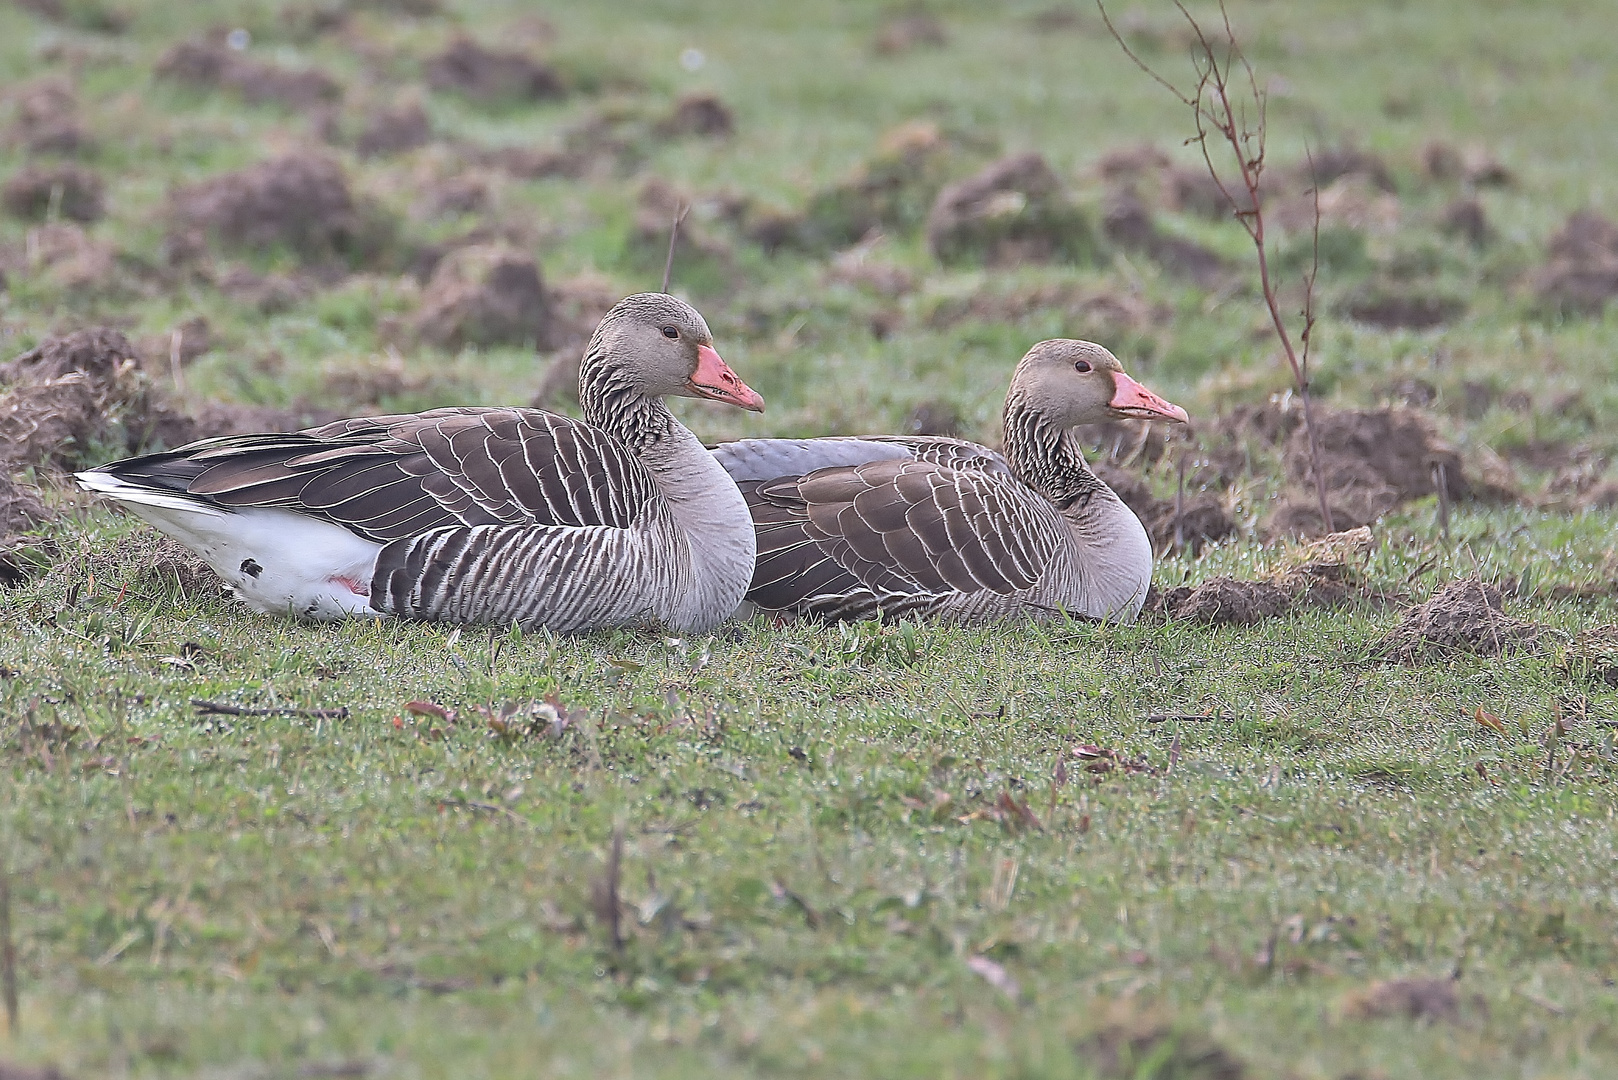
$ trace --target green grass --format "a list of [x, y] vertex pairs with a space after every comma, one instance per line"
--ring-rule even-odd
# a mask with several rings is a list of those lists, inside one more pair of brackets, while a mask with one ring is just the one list
[[[1602, 1077], [1618, 1072], [1614, 688], [1568, 675], [1565, 640], [1618, 618], [1618, 601], [1552, 599], [1551, 586], [1613, 580], [1615, 514], [1462, 508], [1444, 544], [1424, 503], [1382, 524], [1364, 573], [1372, 587], [1417, 599], [1457, 575], [1524, 583], [1507, 609], [1552, 631], [1530, 654], [1388, 665], [1371, 654], [1398, 608], [1303, 611], [1253, 627], [727, 627], [710, 642], [621, 633], [572, 640], [399, 624], [317, 626], [260, 618], [164, 571], [149, 530], [64, 494], [52, 570], [4, 596], [0, 617], [0, 863], [10, 871], [22, 1012], [0, 1060], [57, 1064], [72, 1076], [315, 1076], [367, 1065], [385, 1076], [1224, 1076], [1204, 1052], [1216, 1045], [1254, 1077]], [[1588, 204], [1611, 214], [1618, 144], [1604, 138], [1618, 64], [1603, 0], [1524, 5], [1313, 1], [1232, 6], [1263, 76], [1286, 80], [1271, 105], [1277, 163], [1322, 144], [1354, 140], [1390, 161], [1410, 229], [1369, 243], [1327, 290], [1350, 290], [1373, 268], [1413, 259], [1470, 301], [1466, 317], [1433, 333], [1380, 332], [1327, 314], [1316, 339], [1320, 383], [1335, 403], [1371, 404], [1407, 375], [1430, 380], [1457, 441], [1502, 450], [1548, 438], [1612, 452], [1618, 317], [1552, 320], [1534, 311], [1520, 280], [1568, 212]], [[1076, 30], [1033, 32], [1034, 4], [935, 3], [952, 43], [884, 59], [869, 50], [880, 5], [633, 2], [547, 9], [560, 65], [618, 87], [607, 100], [656, 115], [685, 90], [715, 90], [738, 112], [733, 140], [650, 143], [641, 176], [497, 183], [497, 218], [529, 225], [548, 281], [599, 274], [626, 291], [656, 284], [625, 238], [644, 174], [791, 209], [850, 173], [894, 124], [928, 118], [972, 145], [1041, 150], [1092, 205], [1100, 187], [1087, 171], [1105, 151], [1148, 138], [1183, 157], [1184, 117], [1104, 39], [1086, 8]], [[1057, 283], [1135, 293], [1167, 314], [1127, 333], [1119, 354], [1151, 386], [1203, 416], [1284, 386], [1252, 294], [1203, 295], [1138, 260], [1006, 272], [939, 268], [916, 235], [893, 236], [878, 254], [918, 275], [918, 291], [895, 302], [826, 279], [823, 259], [764, 253], [713, 224], [734, 251], [730, 276], [696, 294], [728, 361], [771, 402], [763, 418], [684, 404], [680, 413], [705, 437], [894, 429], [920, 401], [953, 403], [973, 435], [993, 437], [1006, 371], [1032, 340], [1081, 331], [1054, 313], [931, 327], [936, 305], [977, 291]], [[405, 88], [457, 24], [488, 39], [536, 40], [527, 5], [455, 3], [444, 20], [360, 9], [345, 35], [295, 36], [270, 2], [104, 2], [130, 16], [119, 36], [50, 24], [12, 5], [0, 10], [0, 79], [62, 71], [77, 80], [110, 210], [89, 235], [158, 265], [168, 189], [312, 139], [307, 118], [152, 82], [150, 67], [168, 44], [215, 23], [250, 28], [259, 56], [326, 67], [346, 83], [350, 112]], [[8, 262], [0, 351], [10, 356], [57, 329], [112, 320], [144, 340], [204, 313], [219, 344], [186, 374], [191, 394], [249, 401], [321, 400], [386, 359], [385, 324], [412, 311], [416, 286], [387, 273], [354, 278], [268, 317], [196, 279], [77, 295]], [[377, 407], [529, 400], [543, 367], [521, 348], [438, 354], [403, 344], [404, 389]], [[1456, 190], [1422, 182], [1416, 162], [1428, 138], [1487, 143], [1518, 181], [1480, 196], [1501, 238], [1482, 254], [1440, 245], [1428, 223]], [[481, 144], [546, 145], [605, 100], [491, 109], [438, 93], [426, 99], [439, 134]], [[416, 242], [456, 232], [411, 214], [420, 184], [464, 166], [443, 144], [392, 160], [331, 151]], [[1458, 975], [1453, 1018], [1366, 1017], [1356, 1005], [1377, 980]], [[1159, 585], [1273, 570], [1286, 554], [1247, 539], [1159, 566]], [[500, 736], [477, 709], [553, 696], [571, 711], [567, 731]], [[626, 941], [615, 950], [591, 900], [620, 825]], [[348, 716], [199, 716], [191, 698], [259, 708], [348, 709]], [[1466, 412], [1467, 382], [1529, 393], [1529, 408]], [[1169, 216], [1164, 225], [1240, 256], [1234, 228]], [[1087, 773], [1072, 747], [1107, 747], [1150, 770]], [[453, 726], [403, 710], [416, 699], [458, 710]], [[1140, 4], [1148, 29], [1172, 30], [1171, 10]], [[0, 243], [21, 250], [28, 225], [3, 219]], [[897, 309], [897, 330], [875, 337], [870, 320]], [[220, 258], [288, 270], [267, 252]], [[696, 74], [677, 64], [688, 46], [708, 57]], [[1473, 719], [1478, 707], [1502, 718], [1504, 737]], [[2, 144], [0, 175], [27, 156]]]

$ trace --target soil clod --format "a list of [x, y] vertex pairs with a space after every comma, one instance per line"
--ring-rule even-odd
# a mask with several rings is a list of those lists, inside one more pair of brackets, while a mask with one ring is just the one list
[[160, 77], [202, 89], [227, 89], [235, 92], [250, 104], [277, 104], [294, 111], [304, 111], [338, 100], [342, 95], [342, 87], [333, 77], [315, 69], [292, 69], [253, 58], [231, 47], [220, 34], [205, 39], [183, 42], [170, 49], [158, 62], [155, 73]]
[[104, 211], [104, 184], [100, 176], [87, 168], [69, 163], [27, 165], [11, 176], [0, 193], [0, 200], [8, 213], [15, 217], [32, 220], [68, 219], [88, 224], [101, 218]]
[[940, 191], [927, 218], [927, 240], [935, 256], [945, 263], [978, 263], [1000, 266], [1031, 262], [1085, 263], [1099, 257], [1099, 242], [1088, 214], [1070, 199], [1059, 178], [1041, 155], [1030, 152], [1002, 158], [972, 177], [951, 184]]
[[1379, 981], [1345, 996], [1342, 1008], [1345, 1015], [1359, 1019], [1400, 1017], [1420, 1021], [1452, 1021], [1458, 1018], [1460, 1002], [1455, 982], [1447, 978], [1407, 978]]
[[439, 260], [425, 289], [412, 327], [423, 342], [454, 350], [470, 345], [487, 346], [533, 343], [545, 348], [552, 335], [550, 308], [537, 263], [532, 256], [508, 244], [498, 242], [461, 247]]
[[1548, 244], [1547, 262], [1530, 277], [1530, 284], [1542, 304], [1550, 310], [1566, 314], [1596, 315], [1618, 294], [1618, 225], [1590, 209], [1572, 214]]
[[442, 52], [426, 62], [425, 73], [429, 85], [436, 90], [457, 92], [473, 100], [487, 104], [555, 99], [565, 95], [566, 87], [554, 68], [519, 51], [489, 48], [462, 34]]
[[696, 93], [683, 96], [676, 103], [671, 113], [656, 125], [656, 132], [663, 137], [695, 136], [724, 139], [735, 132], [734, 112], [721, 99], [712, 94]]
[[46, 77], [19, 87], [9, 95], [15, 106], [15, 117], [8, 133], [8, 140], [34, 153], [72, 154], [87, 148], [90, 140], [80, 119], [78, 96], [71, 82], [61, 77]]
[[1426, 602], [1411, 609], [1375, 648], [1378, 654], [1391, 659], [1409, 662], [1429, 656], [1463, 652], [1483, 656], [1493, 656], [1532, 645], [1542, 632], [1536, 624], [1504, 615], [1500, 590], [1477, 579], [1460, 579], [1445, 585]]
[[366, 116], [355, 142], [355, 149], [363, 156], [383, 156], [405, 152], [427, 144], [432, 136], [431, 122], [421, 103], [412, 101], [395, 106], [375, 110]]
[[187, 253], [199, 251], [209, 237], [247, 250], [284, 247], [307, 261], [339, 260], [356, 266], [376, 259], [391, 241], [393, 225], [379, 210], [355, 198], [337, 161], [317, 153], [295, 151], [176, 190], [170, 197], [170, 216], [179, 235], [170, 239], [173, 249]]

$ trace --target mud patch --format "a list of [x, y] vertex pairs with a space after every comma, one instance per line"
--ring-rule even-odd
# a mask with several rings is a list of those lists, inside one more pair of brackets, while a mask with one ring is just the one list
[[425, 62], [424, 73], [428, 84], [435, 90], [455, 92], [480, 103], [490, 104], [540, 101], [565, 97], [566, 87], [558, 73], [550, 66], [520, 51], [489, 48], [462, 34], [457, 37], [446, 49]]
[[355, 199], [342, 168], [331, 158], [316, 153], [297, 151], [178, 189], [170, 196], [169, 215], [175, 231], [169, 239], [172, 253], [199, 254], [209, 239], [244, 249], [285, 248], [308, 262], [337, 260], [353, 267], [378, 263], [394, 241], [395, 223], [378, 206]]
[[735, 119], [733, 111], [716, 95], [704, 93], [686, 94], [678, 100], [670, 114], [657, 123], [654, 130], [660, 136], [666, 138], [689, 137], [726, 138], [735, 132]]
[[1459, 579], [1444, 586], [1425, 603], [1408, 610], [1400, 621], [1378, 644], [1374, 651], [1384, 658], [1406, 662], [1465, 653], [1488, 657], [1529, 647], [1538, 640], [1542, 630], [1536, 624], [1504, 615], [1500, 590], [1477, 579]]
[[[1458, 451], [1441, 436], [1430, 416], [1411, 409], [1335, 410], [1316, 406], [1315, 427], [1322, 458], [1322, 470], [1335, 525], [1339, 529], [1367, 525], [1403, 502], [1442, 492], [1451, 502], [1471, 497], [1493, 499], [1512, 498], [1517, 494], [1479, 476], [1470, 476]], [[1266, 528], [1272, 534], [1320, 532], [1308, 435], [1300, 421], [1295, 420], [1284, 449], [1287, 473], [1297, 489], [1278, 504]]]
[[246, 266], [234, 265], [225, 268], [215, 276], [215, 286], [224, 294], [255, 309], [261, 314], [272, 315], [290, 310], [314, 295], [316, 288], [313, 282], [277, 273], [261, 274]]
[[746, 224], [747, 236], [771, 252], [784, 247], [823, 252], [850, 247], [875, 231], [905, 236], [921, 226], [962, 149], [944, 136], [936, 124], [924, 123], [905, 124], [884, 135], [875, 154], [855, 169], [847, 179], [812, 195], [801, 214], [771, 211], [753, 213]]
[[949, 43], [949, 34], [944, 24], [937, 16], [921, 10], [899, 13], [886, 20], [878, 30], [872, 41], [873, 50], [879, 55], [890, 56], [904, 53], [919, 48], [942, 48]]
[[618, 286], [604, 277], [584, 276], [559, 283], [548, 290], [552, 305], [554, 356], [533, 399], [533, 407], [547, 407], [561, 400], [577, 401], [578, 374], [584, 348], [599, 322], [622, 297]]
[[328, 74], [314, 69], [297, 70], [258, 60], [230, 47], [220, 34], [206, 39], [184, 42], [172, 47], [158, 62], [155, 71], [158, 77], [200, 89], [226, 89], [236, 93], [249, 104], [276, 104], [295, 111], [306, 111], [338, 100], [342, 95], [342, 86]]
[[147, 444], [177, 445], [190, 435], [189, 421], [170, 406], [161, 393], [141, 371], [137, 352], [121, 331], [99, 328], [50, 339], [0, 366], [0, 447], [4, 447], [4, 460], [14, 468], [32, 467], [66, 472], [93, 464], [106, 451], [134, 453]]
[[1155, 552], [1187, 551], [1198, 555], [1207, 545], [1237, 534], [1237, 524], [1221, 500], [1210, 494], [1199, 492], [1178, 498], [1159, 499], [1153, 495], [1145, 481], [1135, 473], [1104, 461], [1098, 461], [1091, 470], [1110, 487], [1141, 521], [1149, 536]]
[[1168, 314], [1167, 309], [1151, 304], [1136, 294], [1064, 283], [1049, 283], [1010, 291], [989, 284], [966, 296], [942, 301], [926, 316], [926, 324], [935, 329], [945, 329], [968, 321], [1014, 323], [1057, 315], [1074, 334], [1100, 341], [1115, 341], [1122, 336], [1142, 333]]
[[1415, 1021], [1438, 1022], [1453, 1022], [1459, 1018], [1460, 1000], [1455, 981], [1445, 978], [1408, 978], [1379, 981], [1345, 995], [1338, 1007], [1344, 1017], [1361, 1020], [1400, 1017]]
[[1455, 200], [1446, 205], [1439, 215], [1437, 225], [1440, 233], [1466, 240], [1475, 248], [1484, 248], [1494, 239], [1494, 230], [1490, 225], [1482, 203], [1476, 198], [1467, 197]]
[[40, 221], [64, 218], [83, 223], [98, 221], [104, 213], [104, 182], [98, 174], [84, 167], [69, 163], [54, 164], [24, 166], [11, 176], [0, 193], [0, 203], [10, 215], [23, 219]]
[[411, 324], [415, 335], [423, 342], [455, 351], [469, 345], [483, 346], [536, 344], [545, 348], [553, 333], [549, 303], [537, 264], [532, 256], [509, 244], [497, 243], [469, 245], [451, 252], [439, 261], [423, 292], [421, 304]]
[[376, 109], [366, 115], [355, 141], [355, 149], [363, 156], [371, 157], [398, 154], [426, 145], [433, 137], [430, 119], [421, 103], [412, 101], [390, 107]]
[[1198, 243], [1161, 232], [1145, 203], [1133, 189], [1116, 189], [1109, 194], [1104, 208], [1103, 233], [1109, 241], [1127, 250], [1141, 252], [1172, 275], [1189, 280], [1205, 288], [1213, 288], [1225, 278], [1229, 267], [1218, 254]]
[[1402, 283], [1372, 282], [1356, 290], [1338, 306], [1341, 311], [1355, 321], [1382, 329], [1431, 329], [1452, 321], [1464, 314], [1467, 304], [1462, 298], [1427, 291]]
[[117, 254], [110, 244], [93, 239], [81, 226], [63, 223], [38, 227], [30, 232], [27, 247], [27, 269], [77, 298], [89, 296], [113, 296], [126, 293], [130, 282], [118, 272]]
[[14, 119], [8, 131], [8, 141], [34, 153], [73, 154], [89, 148], [90, 140], [81, 120], [77, 94], [71, 82], [65, 78], [54, 76], [21, 85], [8, 95], [14, 106]]
[[1530, 285], [1542, 306], [1556, 313], [1578, 315], [1598, 315], [1618, 293], [1618, 225], [1589, 209], [1572, 214], [1548, 243], [1547, 262], [1530, 276]]
[[927, 217], [926, 230], [929, 248], [945, 264], [977, 263], [1000, 266], [1053, 261], [1077, 264], [1095, 261], [1100, 255], [1099, 239], [1088, 214], [1072, 200], [1055, 173], [1041, 155], [1029, 152], [1002, 158], [972, 177], [946, 186], [938, 195]]
[[686, 281], [707, 271], [722, 271], [732, 264], [733, 254], [729, 246], [708, 230], [699, 202], [694, 196], [659, 177], [650, 177], [642, 185], [638, 194], [627, 245], [630, 255], [646, 269], [660, 272], [666, 260], [671, 229], [676, 218], [685, 215], [680, 226], [674, 269], [677, 277]]
[[1469, 187], [1508, 187], [1514, 183], [1514, 175], [1487, 147], [1475, 144], [1461, 148], [1442, 140], [1431, 140], [1423, 147], [1420, 154], [1421, 166], [1428, 179], [1439, 182], [1459, 182]]
[[1100, 1076], [1110, 1078], [1158, 1077], [1179, 1080], [1243, 1080], [1249, 1074], [1243, 1062], [1209, 1036], [1181, 1030], [1166, 1022], [1155, 1022], [1133, 1017], [1125, 1021], [1111, 1023], [1078, 1043], [1077, 1052]]
[[428, 184], [421, 192], [414, 213], [424, 218], [443, 218], [482, 213], [492, 208], [494, 200], [490, 177], [480, 172], [471, 171]]

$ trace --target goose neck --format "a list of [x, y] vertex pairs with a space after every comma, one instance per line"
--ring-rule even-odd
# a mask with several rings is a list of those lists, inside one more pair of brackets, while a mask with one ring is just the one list
[[1007, 397], [1004, 415], [1004, 453], [1012, 468], [1024, 481], [1047, 498], [1066, 514], [1088, 503], [1105, 486], [1090, 469], [1070, 432], [1054, 423], [1021, 395], [1014, 392]]

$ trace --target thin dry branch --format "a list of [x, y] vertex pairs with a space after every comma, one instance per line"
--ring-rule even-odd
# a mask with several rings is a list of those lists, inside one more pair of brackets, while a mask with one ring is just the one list
[[[1326, 531], [1334, 531], [1314, 422], [1308, 369], [1309, 345], [1314, 322], [1313, 296], [1319, 256], [1319, 201], [1316, 189], [1314, 211], [1314, 265], [1304, 280], [1302, 353], [1294, 346], [1269, 264], [1261, 178], [1265, 167], [1267, 143], [1267, 98], [1234, 32], [1223, 0], [1219, 4], [1224, 39], [1216, 44], [1180, 0], [1174, 5], [1196, 36], [1191, 59], [1197, 78], [1192, 92], [1183, 91], [1144, 61], [1115, 27], [1102, 0], [1096, 2], [1109, 33], [1134, 64], [1191, 110], [1196, 133], [1189, 141], [1198, 145], [1208, 173], [1255, 247], [1262, 295], [1302, 405], [1319, 507]], [[1232, 178], [1216, 164], [1210, 135], [1227, 146], [1235, 162], [1237, 177]], [[1239, 105], [1232, 97], [1232, 75], [1238, 66], [1248, 88]], [[1238, 179], [1245, 203], [1233, 191]], [[1256, 118], [1250, 123], [1249, 107]]]

